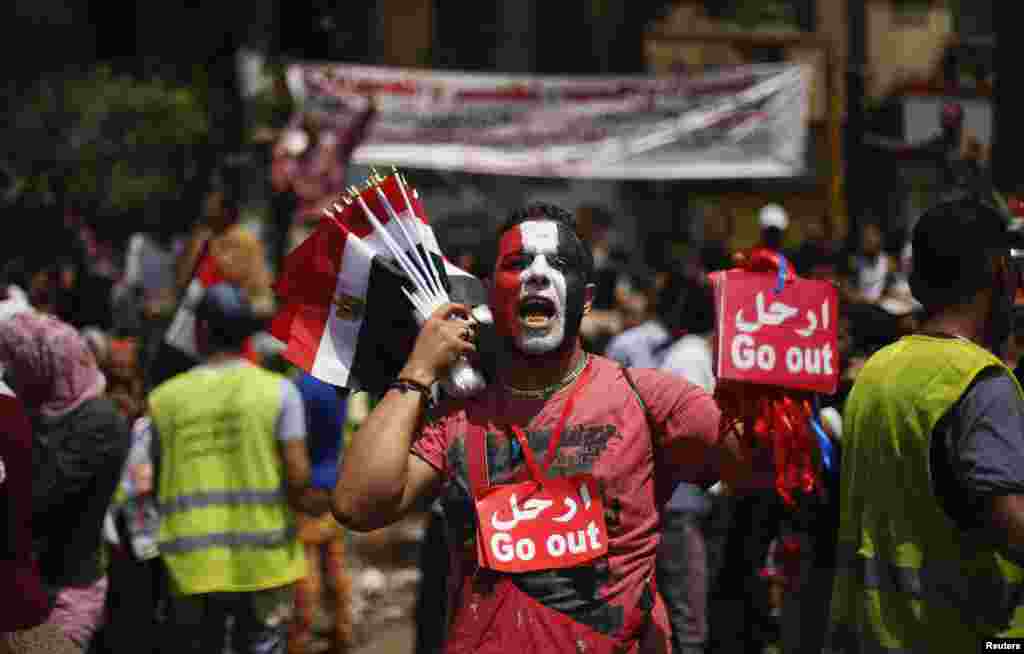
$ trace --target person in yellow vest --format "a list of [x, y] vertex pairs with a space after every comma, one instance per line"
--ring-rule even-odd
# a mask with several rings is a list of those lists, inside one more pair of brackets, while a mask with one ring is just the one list
[[925, 212], [914, 229], [910, 288], [927, 313], [919, 331], [881, 349], [865, 363], [848, 397], [844, 410], [837, 562], [826, 651], [838, 653], [983, 651], [1005, 638], [1024, 636], [1024, 491], [1024, 396], [1016, 379], [998, 356], [1009, 332], [1013, 298], [1019, 285], [1019, 235], [1007, 231], [1007, 217], [972, 195], [951, 198]]
[[329, 510], [328, 493], [311, 487], [303, 403], [293, 381], [250, 363], [241, 357], [242, 342], [259, 327], [247, 295], [238, 286], [224, 283], [209, 287], [196, 309], [196, 337], [205, 362], [157, 386], [149, 396], [155, 458], [155, 485], [160, 516], [158, 548], [168, 570], [170, 639], [170, 652], [224, 652], [228, 618], [232, 618], [231, 644], [236, 653], [284, 654], [293, 610], [294, 583], [306, 574], [306, 559], [296, 534], [295, 511], [321, 516]]

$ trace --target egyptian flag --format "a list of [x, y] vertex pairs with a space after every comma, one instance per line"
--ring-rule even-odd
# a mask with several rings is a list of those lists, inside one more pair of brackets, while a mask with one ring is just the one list
[[[323, 218], [311, 235], [285, 258], [275, 288], [280, 306], [270, 328], [272, 335], [285, 343], [284, 358], [321, 380], [336, 386], [379, 393], [396, 377], [408, 358], [420, 328], [413, 309], [402, 289], [412, 292], [415, 286], [409, 277], [381, 245], [382, 237], [371, 228], [350, 216]], [[441, 283], [454, 301], [478, 299], [485, 295], [481, 281], [443, 259], [428, 227], [417, 244], [435, 257]]]
[[[404, 271], [407, 280], [420, 287], [419, 299], [426, 299], [425, 306], [417, 308], [414, 313], [421, 324], [433, 312], [433, 308], [447, 301], [462, 303], [473, 309], [488, 308], [488, 294], [480, 280], [450, 263], [444, 256], [416, 191], [407, 185], [404, 177], [397, 173], [385, 178], [377, 178], [367, 189], [342, 200], [346, 206], [336, 206], [338, 220], [362, 238], [378, 256], [386, 258]], [[496, 341], [489, 310], [485, 319], [474, 311], [477, 322], [477, 355], [472, 366], [477, 371], [467, 377], [470, 370], [459, 371], [457, 366], [450, 372], [457, 377], [448, 377], [445, 386], [446, 392], [458, 397], [467, 397], [478, 391], [487, 378], [492, 377], [495, 363]], [[395, 375], [401, 368], [409, 353], [403, 351]], [[396, 244], [402, 251], [401, 261], [396, 260]], [[432, 280], [442, 288], [435, 290], [430, 287]]]
[[[444, 277], [443, 254], [416, 191], [405, 185], [396, 174], [383, 179], [377, 184], [355, 195], [344, 198], [341, 204], [336, 204], [334, 218], [354, 235], [360, 238], [374, 254], [394, 260], [398, 268], [407, 268], [412, 265], [411, 275], [418, 277], [421, 283], [431, 284], [434, 271]], [[397, 245], [404, 255], [405, 261], [398, 261], [393, 247]], [[428, 256], [433, 266], [422, 266]]]

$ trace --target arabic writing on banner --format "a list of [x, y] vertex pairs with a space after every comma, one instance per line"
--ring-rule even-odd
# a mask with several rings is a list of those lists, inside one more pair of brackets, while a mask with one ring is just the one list
[[294, 64], [288, 71], [289, 86], [302, 111], [314, 113], [323, 122], [343, 131], [355, 122], [372, 94], [379, 108], [368, 134], [353, 154], [354, 163], [509, 175], [625, 179], [712, 179], [789, 177], [805, 174], [809, 71], [804, 65], [780, 64], [737, 67], [714, 75], [686, 76], [577, 77], [503, 76], [335, 64]]
[[837, 291], [830, 282], [797, 278], [790, 279], [778, 290], [779, 277], [775, 274], [730, 270], [722, 273], [716, 283], [717, 339], [717, 375], [722, 379], [764, 384], [831, 394], [838, 386], [839, 366], [837, 347]]

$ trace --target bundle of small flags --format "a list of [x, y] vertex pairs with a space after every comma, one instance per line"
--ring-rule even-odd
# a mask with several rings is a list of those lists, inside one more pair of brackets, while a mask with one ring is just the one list
[[[417, 193], [397, 171], [384, 178], [374, 171], [361, 191], [353, 187], [326, 211], [313, 233], [285, 258], [275, 289], [281, 306], [271, 325], [271, 333], [286, 344], [284, 357], [323, 381], [345, 388], [380, 391], [393, 379], [404, 364], [420, 327], [440, 306], [453, 301], [479, 306], [487, 301], [482, 282], [449, 262], [443, 255]], [[461, 380], [450, 390], [464, 396], [480, 391], [485, 381], [464, 359], [454, 366], [450, 378]]]

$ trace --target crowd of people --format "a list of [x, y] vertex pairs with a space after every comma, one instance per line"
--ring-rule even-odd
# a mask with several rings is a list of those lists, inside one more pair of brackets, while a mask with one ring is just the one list
[[[355, 646], [346, 530], [374, 530], [421, 511], [432, 516], [422, 550], [417, 651], [702, 652], [943, 651], [941, 643], [1017, 632], [1013, 587], [1024, 575], [1020, 570], [1021, 392], [1013, 372], [1024, 350], [1024, 324], [1012, 309], [1017, 280], [1006, 260], [1005, 216], [971, 197], [945, 203], [922, 218], [912, 240], [892, 255], [881, 224], [863, 219], [852, 251], [827, 238], [825, 218], [801, 220], [803, 239], [795, 248], [783, 201], [759, 211], [760, 242], [802, 277], [832, 281], [839, 291], [840, 390], [821, 399], [817, 417], [843, 457], [820, 498], [794, 512], [763, 479], [771, 464], [736, 433], [720, 431], [714, 358], [715, 304], [707, 274], [733, 265], [727, 238], [707, 241], [687, 261], [641, 262], [617, 245], [614, 217], [590, 207], [574, 212], [538, 202], [515, 212], [497, 229], [497, 251], [460, 254], [460, 266], [489, 276], [496, 363], [485, 392], [470, 400], [439, 397], [435, 385], [455, 359], [476, 352], [483, 326], [457, 319], [467, 308], [450, 304], [425, 323], [398, 379], [353, 421], [350, 395], [283, 361], [265, 329], [277, 303], [272, 287], [274, 264], [261, 232], [239, 222], [229, 193], [211, 189], [191, 233], [139, 232], [118, 256], [100, 249], [81, 220], [64, 224], [77, 257], [30, 251], [5, 262], [0, 283], [0, 421], [0, 481], [7, 537], [0, 572], [19, 596], [0, 620], [0, 652], [311, 652], [315, 629], [336, 653]], [[194, 305], [196, 353], [173, 352], [164, 338], [204, 253], [215, 258], [223, 280], [205, 289]], [[505, 487], [527, 498], [513, 513], [540, 515], [540, 501], [573, 507], [562, 531], [496, 527], [493, 499]], [[938, 557], [961, 572], [956, 584], [926, 567]], [[534, 555], [535, 539], [545, 538], [552, 556]], [[933, 584], [952, 584], [956, 602]], [[974, 607], [975, 593], [998, 593]], [[543, 483], [567, 477], [574, 488]], [[567, 552], [575, 565], [552, 562]]]
[[[97, 248], [91, 230], [71, 215], [39, 224], [49, 243], [14, 249], [3, 268], [0, 320], [3, 324], [4, 418], [3, 485], [10, 571], [29, 602], [3, 622], [0, 651], [216, 651], [226, 635], [224, 617], [232, 615], [234, 650], [310, 652], [314, 625], [332, 607], [321, 637], [342, 652], [354, 642], [343, 532], [327, 511], [327, 490], [333, 487], [347, 406], [329, 386], [275, 358], [264, 328], [274, 309], [271, 267], [259, 230], [242, 223], [224, 188], [211, 188], [191, 232], [145, 231], [131, 235], [120, 255]], [[201, 294], [195, 306], [194, 350], [185, 352], [167, 342], [168, 328], [188, 299], [187, 289], [204, 256], [214, 262], [220, 282]], [[232, 565], [227, 554], [255, 547], [256, 556]], [[194, 425], [180, 412], [185, 405], [197, 409]], [[210, 387], [181, 401], [178, 396], [199, 389], [200, 379]], [[217, 472], [205, 465], [219, 460]], [[209, 450], [197, 443], [208, 437]]]

